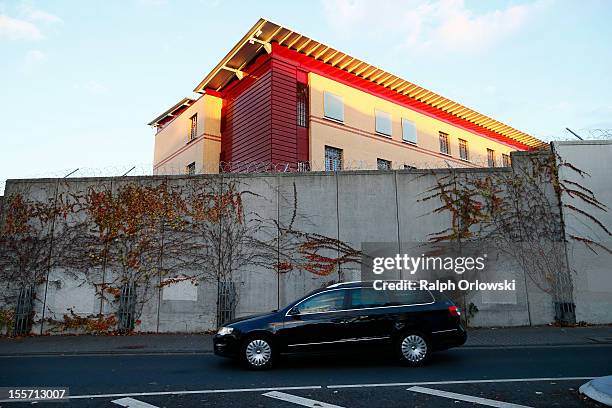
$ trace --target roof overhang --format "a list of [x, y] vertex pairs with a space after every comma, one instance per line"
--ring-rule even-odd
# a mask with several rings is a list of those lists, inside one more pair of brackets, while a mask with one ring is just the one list
[[184, 108], [189, 106], [195, 102], [195, 100], [191, 98], [185, 97], [180, 101], [167, 110], [163, 113], [147, 124], [147, 125], [156, 127], [160, 125], [160, 123], [169, 117], [175, 116], [177, 112]]
[[194, 92], [205, 93], [208, 88], [218, 92], [235, 78], [241, 79], [245, 75], [243, 69], [264, 50], [270, 54], [272, 50], [272, 42], [282, 46], [366, 80], [425, 104], [433, 108], [469, 122], [530, 148], [538, 148], [547, 144], [532, 136], [422, 87], [377, 67], [289, 29], [264, 19], [260, 19], [206, 77], [199, 83]]

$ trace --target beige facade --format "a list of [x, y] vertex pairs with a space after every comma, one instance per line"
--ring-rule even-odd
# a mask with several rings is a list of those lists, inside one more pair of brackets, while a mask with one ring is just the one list
[[[502, 166], [502, 154], [508, 155], [515, 149], [511, 146], [468, 131], [448, 123], [314, 73], [309, 73], [309, 156], [312, 170], [325, 170], [325, 146], [342, 149], [343, 169], [377, 169], [377, 159], [390, 160], [392, 168], [399, 169], [409, 166], [420, 168], [461, 167], [488, 167], [487, 149], [494, 150], [495, 166]], [[161, 127], [155, 136], [154, 174], [179, 174], [188, 172], [188, 165], [195, 163], [195, 173], [218, 173], [221, 145], [221, 129], [222, 101], [220, 97], [204, 94], [186, 109]], [[328, 119], [325, 114], [325, 92], [342, 98], [343, 121]], [[376, 111], [391, 118], [391, 136], [376, 132]], [[412, 122], [416, 129], [416, 144], [403, 141], [402, 119]], [[439, 132], [448, 134], [449, 154], [440, 153]], [[466, 140], [468, 148], [468, 161], [459, 157], [459, 139]], [[197, 114], [197, 126], [195, 137], [191, 140], [191, 118]]]
[[[393, 168], [401, 168], [405, 165], [421, 168], [444, 167], [482, 167], [488, 165], [487, 148], [494, 151], [496, 166], [502, 166], [502, 154], [507, 154], [516, 149], [510, 146], [460, 128], [389, 101], [316, 74], [310, 72], [309, 77], [310, 103], [310, 158], [313, 170], [324, 170], [325, 146], [342, 149], [342, 158], [345, 168], [363, 168], [376, 169], [378, 159], [391, 161]], [[326, 118], [324, 97], [325, 91], [342, 98], [344, 109], [344, 118], [343, 122]], [[390, 114], [392, 134], [388, 136], [376, 132], [375, 111]], [[402, 140], [402, 118], [412, 121], [416, 127], [417, 143], [409, 143]], [[447, 134], [450, 146], [450, 155], [440, 153], [439, 131]], [[459, 158], [459, 139], [467, 140], [468, 152], [468, 161]]]
[[[222, 98], [205, 94], [198, 99], [185, 110], [163, 126], [159, 127], [155, 136], [154, 159], [154, 174], [179, 174], [188, 172], [188, 165], [195, 163], [195, 173], [214, 173], [218, 172], [221, 138], [221, 114]], [[191, 124], [193, 115], [197, 115], [197, 126], [192, 139], [191, 132]]]

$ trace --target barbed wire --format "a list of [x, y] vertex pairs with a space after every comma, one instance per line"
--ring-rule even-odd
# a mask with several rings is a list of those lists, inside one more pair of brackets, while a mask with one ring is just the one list
[[[342, 172], [346, 171], [377, 170], [430, 169], [473, 167], [489, 167], [487, 163], [477, 160], [460, 162], [456, 159], [450, 160], [425, 162], [396, 162], [353, 160], [339, 160], [335, 161], [325, 160], [304, 161], [287, 163], [269, 162], [231, 162], [209, 163], [187, 166], [175, 164], [166, 164], [155, 167], [148, 163], [129, 165], [123, 165], [100, 167], [89, 167], [67, 168], [45, 172], [31, 173], [17, 178], [22, 179], [68, 178], [125, 177], [167, 175], [194, 175], [224, 173], [296, 173], [316, 171]], [[6, 179], [0, 179], [0, 196], [4, 194]], [[497, 166], [502, 167], [501, 158], [497, 158]]]
[[[471, 160], [463, 162], [456, 158], [450, 158], [446, 160], [439, 160], [430, 162], [392, 161], [389, 167], [382, 168], [377, 161], [349, 160], [342, 160], [338, 163], [331, 163], [325, 160], [306, 161], [294, 163], [250, 162], [228, 162], [201, 164], [195, 167], [173, 164], [165, 164], [155, 167], [150, 163], [129, 164], [100, 167], [92, 167], [86, 166], [74, 168], [66, 168], [35, 173], [31, 173], [15, 178], [22, 179], [97, 177], [127, 177], [160, 175], [211, 174], [222, 172], [227, 173], [268, 173], [318, 171], [342, 171], [371, 170], [430, 169], [472, 167], [490, 167], [486, 160]], [[612, 140], [612, 129], [594, 128], [584, 128], [577, 131], [583, 133], [588, 132], [590, 140]], [[0, 197], [4, 194], [7, 178], [0, 178]], [[564, 135], [554, 139], [559, 140], [576, 140], [574, 135]], [[496, 167], [502, 167], [501, 157], [496, 157]]]

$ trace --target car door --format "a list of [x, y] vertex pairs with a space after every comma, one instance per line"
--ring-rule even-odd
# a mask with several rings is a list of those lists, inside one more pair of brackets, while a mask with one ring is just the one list
[[278, 334], [281, 340], [289, 351], [329, 345], [339, 342], [347, 337], [345, 322], [346, 293], [346, 289], [335, 289], [316, 294], [304, 300], [292, 308], [285, 316], [283, 327]]
[[389, 339], [393, 330], [395, 308], [389, 307], [389, 301], [387, 291], [377, 291], [370, 287], [349, 289], [348, 304], [349, 314], [346, 318], [346, 327], [354, 338], [360, 342], [367, 342], [385, 340]]

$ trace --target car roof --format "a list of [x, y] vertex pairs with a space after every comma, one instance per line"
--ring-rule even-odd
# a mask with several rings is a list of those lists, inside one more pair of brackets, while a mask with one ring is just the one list
[[330, 285], [322, 289], [343, 288], [367, 287], [372, 287], [373, 283], [373, 281], [352, 281], [348, 282], [341, 282]]

